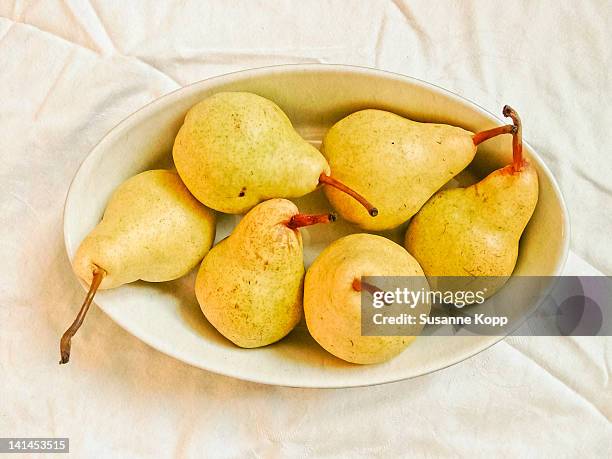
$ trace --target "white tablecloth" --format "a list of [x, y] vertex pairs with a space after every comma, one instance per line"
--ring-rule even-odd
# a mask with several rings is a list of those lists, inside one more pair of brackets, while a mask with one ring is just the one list
[[325, 62], [370, 66], [411, 75], [453, 90], [496, 113], [508, 102], [521, 111], [525, 136], [549, 163], [566, 196], [572, 220], [572, 258], [567, 272], [588, 273], [594, 268], [612, 275], [611, 210], [612, 137], [611, 78], [612, 3], [605, 1], [478, 1], [359, 2], [337, 1], [156, 1], [0, 0], [0, 339], [0, 436], [69, 436], [76, 457], [201, 457], [205, 454], [233, 457], [393, 456], [410, 452], [422, 455], [532, 455], [600, 457], [612, 456], [612, 391], [611, 386], [612, 340], [608, 338], [510, 338], [466, 362], [425, 377], [377, 387], [343, 390], [304, 390], [263, 386], [219, 376], [177, 362], [135, 339], [94, 307], [77, 339], [78, 351], [70, 365], [58, 367], [58, 338], [82, 301], [83, 292], [72, 272], [62, 242], [62, 205], [72, 175], [95, 143], [121, 119], [149, 101], [190, 82], [239, 69], [283, 63]]

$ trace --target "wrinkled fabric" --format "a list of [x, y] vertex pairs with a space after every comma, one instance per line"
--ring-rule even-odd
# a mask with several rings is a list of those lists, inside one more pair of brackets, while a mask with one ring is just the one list
[[612, 3], [603, 1], [442, 2], [250, 1], [39, 1], [1, 0], [0, 5], [0, 355], [0, 436], [69, 436], [76, 457], [350, 457], [389, 457], [409, 454], [434, 456], [525, 455], [612, 457], [612, 391], [610, 386], [611, 338], [509, 338], [465, 362], [421, 378], [376, 387], [336, 390], [311, 390], [271, 387], [231, 379], [193, 368], [153, 350], [117, 326], [95, 307], [78, 336], [78, 357], [64, 367], [58, 366], [58, 339], [83, 299], [83, 292], [72, 272], [63, 245], [62, 210], [69, 183], [81, 161], [108, 130], [142, 105], [186, 84], [231, 71], [274, 64], [319, 62], [361, 65], [407, 74], [450, 89], [497, 114], [506, 102], [520, 110], [525, 136], [550, 166], [566, 197], [572, 220], [572, 251], [567, 274], [612, 273], [611, 206], [612, 140], [608, 129], [612, 124], [610, 63]]

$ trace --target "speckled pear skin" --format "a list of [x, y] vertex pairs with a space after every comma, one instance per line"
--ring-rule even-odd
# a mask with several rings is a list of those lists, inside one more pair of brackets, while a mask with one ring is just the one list
[[495, 171], [481, 181], [469, 187], [442, 191], [433, 196], [411, 221], [406, 234], [405, 247], [418, 260], [427, 276], [510, 276], [514, 269], [518, 254], [519, 240], [536, 207], [538, 196], [538, 177], [535, 168], [526, 161], [522, 170], [515, 173], [511, 165]]
[[336, 123], [327, 133], [322, 143], [322, 152], [328, 161], [334, 177], [363, 195], [377, 206], [379, 213], [376, 218], [371, 218], [366, 211], [348, 196], [329, 186], [325, 186], [325, 193], [333, 206], [342, 217], [367, 230], [379, 231], [397, 227], [412, 217], [433, 194], [468, 165], [474, 157], [476, 148], [472, 139], [473, 133], [451, 125], [415, 122], [390, 112], [372, 109], [368, 109], [353, 113]]
[[215, 236], [215, 213], [205, 207], [192, 196], [175, 172], [166, 170], [150, 170], [132, 177], [118, 187], [110, 199], [102, 220], [83, 241], [77, 250], [73, 263], [74, 272], [87, 283], [91, 283], [94, 264], [105, 270], [106, 274], [99, 288], [108, 289], [138, 280], [157, 282], [173, 280], [186, 274], [198, 264], [211, 247]]
[[182, 179], [194, 196], [210, 208], [227, 213], [244, 213], [260, 202], [270, 198], [291, 198], [303, 196], [318, 187], [320, 173], [329, 174], [329, 166], [319, 151], [307, 142], [296, 132], [288, 118], [276, 104], [269, 100], [251, 93], [241, 92], [221, 92], [207, 98], [190, 109], [176, 138], [173, 149], [174, 162]]
[[258, 205], [245, 215], [228, 238], [217, 244], [205, 258], [199, 270], [196, 282], [196, 295], [202, 311], [211, 324], [228, 339], [240, 347], [249, 348], [261, 347], [276, 342], [288, 334], [301, 319], [304, 270], [302, 239], [299, 229], [293, 230], [286, 225], [291, 217], [299, 212], [297, 208], [291, 201], [283, 199], [272, 199]]
[[335, 356], [352, 363], [369, 364], [387, 361], [400, 353], [414, 341], [415, 336], [361, 336], [361, 293], [353, 289], [353, 281], [364, 276], [424, 276], [422, 269], [414, 258], [401, 246], [383, 237], [369, 234], [354, 234], [336, 240], [321, 253], [309, 268], [305, 277], [304, 294], [304, 312], [307, 325], [312, 336], [322, 347]]

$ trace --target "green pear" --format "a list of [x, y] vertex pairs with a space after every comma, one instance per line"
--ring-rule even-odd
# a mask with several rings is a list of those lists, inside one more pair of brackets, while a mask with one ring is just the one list
[[196, 281], [196, 296], [206, 318], [221, 334], [240, 347], [249, 348], [261, 347], [276, 342], [288, 334], [301, 319], [304, 269], [302, 239], [298, 227], [331, 221], [336, 218], [329, 214], [311, 216], [299, 214], [296, 206], [286, 199], [272, 199], [258, 205], [245, 215], [228, 238], [217, 244], [203, 260]]
[[405, 239], [406, 248], [419, 262], [427, 276], [468, 276], [472, 278], [490, 276], [492, 282], [497, 278], [496, 287], [489, 288], [488, 297], [501, 286], [513, 272], [517, 260], [520, 238], [535, 209], [538, 198], [538, 177], [535, 168], [522, 157], [521, 129], [518, 115], [507, 105], [503, 111], [506, 116], [512, 116], [518, 128], [513, 141], [513, 163], [493, 172], [479, 182], [469, 187], [442, 191], [433, 196], [410, 222]]
[[[336, 240], [321, 253], [309, 268], [305, 277], [304, 292], [304, 313], [309, 332], [322, 347], [335, 356], [352, 363], [367, 364], [384, 362], [399, 354], [414, 341], [415, 336], [361, 336], [361, 290], [371, 290], [377, 286], [365, 286], [361, 280], [362, 276], [418, 276], [423, 278], [422, 285], [428, 287], [423, 272], [416, 260], [401, 246], [383, 237], [369, 234], [354, 234]], [[429, 305], [421, 302], [418, 306], [418, 313], [429, 313]]]
[[173, 280], [187, 274], [201, 261], [213, 244], [215, 233], [215, 214], [200, 203], [192, 196], [175, 172], [166, 170], [150, 170], [130, 178], [115, 191], [108, 204], [101, 221], [80, 244], [73, 260], [73, 269], [80, 278], [90, 285], [90, 290], [76, 320], [63, 336], [61, 345], [62, 363], [68, 363], [70, 352], [70, 340], [82, 323], [97, 289], [108, 289], [138, 280], [157, 282]]
[[460, 172], [473, 160], [478, 144], [497, 135], [511, 132], [513, 126], [504, 126], [481, 132], [477, 134], [452, 125], [416, 122], [387, 111], [372, 109], [366, 109], [352, 114], [337, 122], [328, 132], [324, 138], [321, 150], [328, 161], [335, 178], [376, 204], [379, 215], [374, 220], [361, 208], [336, 189], [326, 186], [325, 193], [336, 211], [344, 218], [367, 230], [379, 231], [395, 228], [412, 217], [433, 194]]
[[215, 234], [215, 213], [201, 205], [189, 192], [176, 173], [168, 170], [151, 170], [139, 174], [127, 180], [112, 195], [101, 221], [82, 242], [77, 251], [73, 261], [74, 271], [82, 279], [90, 285], [94, 266], [104, 269], [106, 273], [99, 288], [108, 289], [139, 280], [159, 282], [177, 279], [192, 270], [204, 257], [212, 245]]
[[[244, 92], [221, 92], [208, 97], [190, 109], [176, 138], [173, 149], [174, 162], [183, 181], [194, 196], [209, 207], [222, 212], [235, 214], [244, 213], [260, 202], [272, 198], [296, 198], [311, 192], [321, 183], [328, 183], [355, 195], [330, 177], [330, 167], [320, 152], [297, 133], [285, 113], [273, 102], [255, 94]], [[367, 206], [370, 213], [375, 214], [375, 209], [360, 196], [353, 196]]]

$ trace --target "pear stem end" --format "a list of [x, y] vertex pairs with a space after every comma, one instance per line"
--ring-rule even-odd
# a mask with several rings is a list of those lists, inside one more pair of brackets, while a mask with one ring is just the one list
[[368, 212], [369, 216], [376, 217], [378, 214], [378, 209], [371, 204], [367, 199], [352, 189], [335, 179], [322, 173], [319, 178], [319, 182], [323, 184], [331, 186], [347, 194], [353, 198], [361, 204]]
[[505, 105], [502, 111], [503, 115], [512, 119], [515, 130], [513, 133], [513, 159], [512, 166], [515, 173], [521, 171], [525, 164], [522, 153], [522, 124], [519, 115], [513, 108], [508, 105]]
[[381, 289], [373, 285], [363, 281], [359, 278], [355, 278], [352, 283], [352, 287], [355, 291], [360, 292], [363, 290], [373, 294], [376, 292], [380, 292], [382, 290]]
[[481, 143], [494, 137], [505, 134], [515, 134], [517, 129], [516, 125], [505, 125], [494, 128], [476, 133], [473, 137], [473, 142], [476, 147]]
[[106, 274], [106, 271], [94, 264], [92, 281], [89, 290], [81, 307], [74, 321], [71, 325], [65, 332], [61, 338], [60, 343], [60, 364], [65, 364], [69, 362], [71, 349], [71, 339], [77, 332], [81, 326], [89, 309], [95, 295], [100, 285]]
[[335, 214], [333, 213], [315, 215], [301, 214], [297, 214], [292, 216], [286, 224], [287, 227], [293, 230], [295, 230], [302, 227], [309, 226], [321, 223], [329, 223], [334, 222], [337, 218]]

